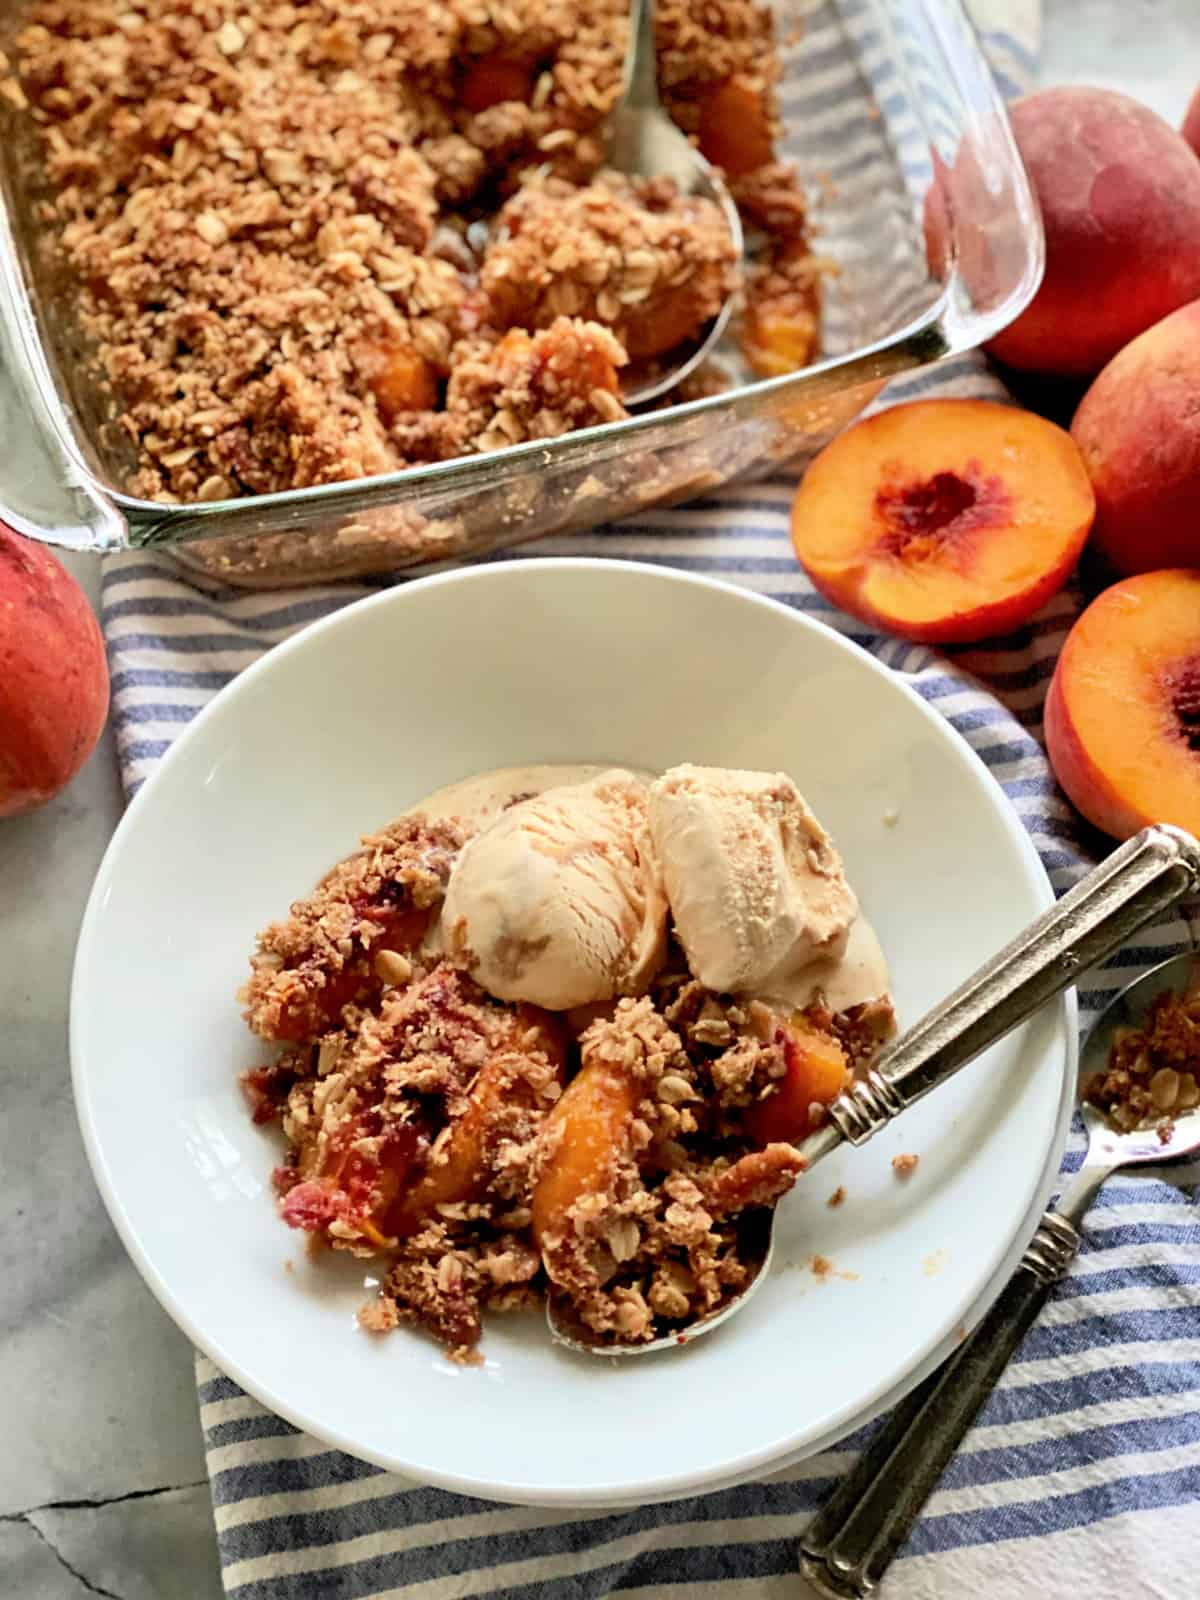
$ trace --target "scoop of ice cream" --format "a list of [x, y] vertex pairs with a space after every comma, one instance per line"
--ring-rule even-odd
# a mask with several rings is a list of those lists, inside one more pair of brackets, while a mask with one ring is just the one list
[[715, 992], [769, 995], [808, 964], [839, 958], [858, 909], [836, 849], [791, 780], [784, 775], [685, 765], [671, 769], [649, 787], [648, 822], [679, 940], [695, 977]]
[[561, 1010], [643, 991], [662, 963], [665, 952], [666, 903], [646, 824], [646, 786], [631, 773], [614, 768], [585, 783], [554, 788], [510, 807], [465, 845], [452, 873], [442, 913], [444, 946], [494, 997]]

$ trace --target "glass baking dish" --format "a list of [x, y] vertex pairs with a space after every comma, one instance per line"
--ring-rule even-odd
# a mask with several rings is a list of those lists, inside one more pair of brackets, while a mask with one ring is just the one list
[[[4, 99], [0, 179], [0, 411], [6, 448], [0, 475], [0, 516], [26, 534], [60, 546], [107, 551], [167, 546], [186, 567], [235, 586], [264, 587], [380, 573], [472, 556], [527, 540], [591, 526], [803, 461], [868, 404], [888, 378], [980, 344], [1017, 315], [1037, 288], [1043, 264], [1042, 225], [994, 82], [959, 0], [777, 0], [785, 154], [797, 163], [813, 209], [814, 250], [833, 265], [824, 282], [822, 361], [799, 372], [548, 440], [345, 483], [210, 503], [163, 505], [127, 495], [132, 447], [112, 421], [112, 407], [72, 318], [72, 286], [38, 214], [39, 158], [29, 121]], [[935, 271], [926, 263], [925, 198], [937, 173], [946, 222]], [[0, 49], [20, 21], [21, 0], [0, 0]]]

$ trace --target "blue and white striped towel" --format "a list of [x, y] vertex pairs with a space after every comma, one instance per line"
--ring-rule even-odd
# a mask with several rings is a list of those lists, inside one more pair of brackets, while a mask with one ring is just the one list
[[[1115, 1180], [1092, 1216], [1087, 1246], [1039, 1320], [937, 1491], [884, 1591], [892, 1600], [956, 1600], [969, 1592], [1008, 1597], [1184, 1600], [1200, 1590], [1200, 1224], [1183, 1191], [1158, 1180]], [[643, 1511], [578, 1515], [503, 1508], [411, 1484], [325, 1447], [265, 1411], [201, 1357], [197, 1377], [225, 1587], [240, 1600], [399, 1599], [588, 1600], [617, 1593], [640, 1600], [694, 1594], [725, 1600], [766, 1600], [803, 1592], [794, 1567], [797, 1535], [853, 1459], [865, 1435], [759, 1483]], [[707, 572], [775, 597], [843, 631], [914, 685], [983, 757], [1024, 822], [1060, 892], [1080, 875], [1099, 841], [1085, 837], [1055, 788], [1039, 740], [1044, 693], [1056, 654], [1080, 600], [1069, 590], [1017, 634], [948, 657], [866, 633], [815, 595], [793, 562], [787, 535], [788, 481], [720, 492], [708, 500], [579, 537], [544, 541], [529, 552], [618, 556]], [[197, 709], [252, 659], [302, 625], [365, 592], [361, 587], [253, 595], [193, 587], [165, 561], [135, 554], [109, 562], [103, 596], [120, 755], [128, 789], [136, 788]], [[1036, 54], [1036, 0], [979, 0], [975, 7], [1005, 88], [1018, 88]], [[1130, 973], [1185, 944], [1190, 930], [1182, 917], [1154, 929], [1082, 989], [1084, 1023]], [[892, 400], [933, 392], [1004, 396], [981, 362], [969, 358], [892, 387]], [[1065, 1168], [1079, 1164], [1083, 1140], [1073, 1132]]]

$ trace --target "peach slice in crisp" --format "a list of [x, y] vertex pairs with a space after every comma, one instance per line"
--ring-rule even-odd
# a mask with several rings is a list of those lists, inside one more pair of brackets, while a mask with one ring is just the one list
[[1023, 623], [1063, 585], [1078, 559], [1094, 518], [1094, 494], [1077, 448], [1066, 431], [1033, 414], [989, 401], [949, 399], [903, 403], [856, 423], [813, 459], [791, 509], [795, 552], [817, 590], [854, 617], [907, 639], [930, 642], [970, 642], [1007, 631]]
[[779, 1142], [800, 1143], [818, 1124], [815, 1108], [823, 1108], [835, 1100], [850, 1081], [849, 1062], [838, 1040], [806, 1025], [802, 1016], [797, 1015], [776, 1030], [775, 1041], [783, 1046], [787, 1071], [776, 1087], [747, 1114], [747, 1130], [760, 1147]]

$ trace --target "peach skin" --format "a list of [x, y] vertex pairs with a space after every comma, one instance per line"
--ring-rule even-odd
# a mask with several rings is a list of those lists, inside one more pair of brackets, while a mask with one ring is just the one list
[[1170, 315], [1130, 343], [1100, 372], [1079, 406], [1070, 428], [1096, 492], [1096, 517], [1091, 541], [1118, 576], [1176, 566], [1200, 567], [1200, 407], [1200, 301], [1195, 301]]
[[96, 617], [82, 589], [51, 552], [0, 524], [0, 818], [30, 810], [50, 799], [74, 777], [89, 756], [104, 726], [109, 705], [109, 684], [103, 640]]
[[1075, 623], [1059, 658], [1046, 704], [1045, 733], [1048, 753], [1058, 781], [1076, 808], [1101, 831], [1123, 840], [1151, 822], [1167, 822], [1200, 834], [1200, 570], [1173, 569], [1126, 578], [1099, 595]]
[[791, 527], [795, 552], [817, 590], [851, 615], [901, 637], [923, 642], [974, 642], [1022, 624], [1062, 586], [1075, 565], [1091, 527], [1095, 497], [1070, 435], [1050, 422], [1012, 407], [976, 400], [930, 400], [898, 405], [852, 425], [813, 460], [794, 498]]
[[1120, 93], [1085, 87], [1057, 87], [1035, 92], [1009, 107], [1013, 131], [1041, 207], [1046, 237], [1046, 268], [1042, 284], [1027, 309], [987, 345], [990, 353], [1015, 367], [1064, 375], [1092, 376], [1131, 339], [1180, 306], [1200, 295], [1200, 163], [1179, 134], [1147, 107]]

